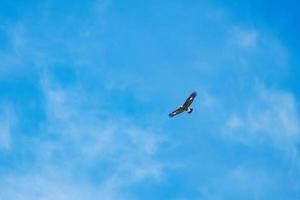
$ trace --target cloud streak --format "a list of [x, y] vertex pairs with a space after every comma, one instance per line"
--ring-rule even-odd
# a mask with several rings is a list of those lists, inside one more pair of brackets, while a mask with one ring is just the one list
[[[73, 198], [74, 199], [134, 199], [135, 197], [123, 191], [126, 188], [137, 184], [146, 179], [156, 182], [160, 180], [163, 176], [164, 171], [167, 167], [166, 163], [162, 160], [158, 159], [156, 155], [161, 151], [162, 145], [166, 139], [154, 133], [154, 130], [146, 130], [138, 127], [128, 119], [124, 119], [104, 120], [98, 117], [99, 115], [98, 111], [93, 112], [85, 105], [86, 101], [82, 101], [76, 97], [86, 95], [73, 88], [68, 90], [63, 89], [48, 78], [44, 77], [42, 82], [47, 116], [47, 120], [44, 125], [42, 130], [43, 134], [33, 139], [33, 149], [36, 160], [35, 166], [27, 173], [21, 175], [17, 175], [13, 173], [2, 176], [0, 183], [2, 187], [0, 194], [0, 198], [19, 199], [57, 199], [61, 200]], [[3, 142], [4, 146], [7, 144]]]
[[3, 151], [7, 151], [11, 149], [12, 143], [12, 137], [14, 128], [16, 125], [16, 118], [12, 105], [11, 105], [7, 103], [2, 103], [1, 107], [0, 108], [0, 149]]
[[240, 113], [234, 113], [229, 116], [224, 128], [223, 133], [225, 138], [245, 144], [250, 146], [260, 144], [270, 144], [291, 156], [298, 152], [297, 147], [300, 135], [300, 119], [297, 110], [297, 103], [292, 93], [284, 91], [268, 89], [263, 86], [258, 86], [256, 89], [257, 96], [252, 98], [248, 103], [244, 105], [244, 111]]

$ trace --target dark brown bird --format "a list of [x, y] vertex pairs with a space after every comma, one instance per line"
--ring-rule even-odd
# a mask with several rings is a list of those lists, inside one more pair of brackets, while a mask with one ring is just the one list
[[174, 111], [169, 114], [169, 117], [173, 117], [185, 111], [187, 111], [189, 114], [193, 112], [193, 109], [189, 107], [192, 103], [197, 95], [196, 91], [195, 93], [194, 91], [187, 99], [184, 103], [184, 104]]

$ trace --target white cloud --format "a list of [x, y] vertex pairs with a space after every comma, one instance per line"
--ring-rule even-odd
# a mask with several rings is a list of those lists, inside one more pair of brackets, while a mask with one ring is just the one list
[[253, 29], [243, 29], [239, 27], [236, 27], [232, 29], [233, 39], [239, 47], [244, 48], [254, 47], [257, 45], [259, 37], [259, 35], [257, 31]]
[[0, 112], [0, 150], [8, 150], [11, 148], [12, 142], [12, 131], [13, 127], [15, 124], [15, 115], [13, 111], [12, 106], [6, 103], [5, 103], [1, 105]]
[[200, 91], [201, 105], [202, 106], [205, 108], [210, 108], [214, 107], [219, 106], [219, 102], [218, 102], [217, 98], [216, 98], [207, 92], [203, 91], [205, 92]]
[[22, 71], [26, 70], [27, 71], [33, 71], [39, 68], [47, 62], [50, 62], [45, 53], [38, 44], [43, 43], [30, 35], [31, 27], [26, 20], [21, 20], [15, 23], [9, 23], [5, 24], [2, 28], [7, 36], [7, 40], [8, 46], [5, 51], [1, 51], [0, 54], [1, 63], [0, 64], [0, 77], [6, 77], [11, 74], [18, 74]]
[[[100, 116], [101, 110], [97, 111], [92, 111], [93, 108], [89, 107], [84, 97], [86, 94], [75, 87], [68, 89], [62, 89], [49, 78], [43, 77], [42, 85], [45, 97], [45, 107], [47, 115], [47, 120], [43, 127], [43, 133], [41, 137], [37, 136], [32, 147], [37, 161], [36, 166], [27, 173], [18, 174], [10, 173], [2, 176], [0, 182], [0, 198], [9, 199], [35, 200], [40, 199], [50, 200], [55, 199], [61, 200], [70, 199], [80, 200], [83, 199], [105, 199], [109, 200], [126, 199], [134, 199], [135, 197], [125, 193], [123, 189], [139, 183], [144, 180], [158, 181], [162, 179], [164, 171], [167, 166], [165, 162], [157, 158], [157, 154], [159, 153], [166, 138], [161, 137], [152, 130], [147, 130], [136, 125], [129, 119], [123, 119], [115, 118], [113, 113], [104, 120]], [[93, 178], [95, 183], [90, 180], [93, 175], [91, 168], [101, 174], [101, 178]], [[102, 165], [109, 166], [108, 171], [102, 169]]]
[[272, 178], [269, 174], [262, 170], [244, 165], [242, 165], [237, 167], [227, 170], [222, 174], [213, 177], [204, 185], [200, 189], [200, 193], [203, 198], [209, 200], [235, 199], [264, 199], [267, 197], [272, 196], [272, 191], [275, 191], [276, 187], [273, 182], [275, 178], [274, 175]]
[[248, 75], [254, 75], [258, 76], [263, 77], [261, 73], [267, 73], [268, 77], [273, 76], [277, 78], [281, 78], [287, 70], [288, 65], [289, 61], [289, 51], [284, 45], [274, 34], [267, 31], [263, 29], [260, 29], [254, 26], [232, 23], [227, 23], [225, 29], [223, 50], [224, 54], [218, 56], [222, 56], [222, 63], [230, 61], [232, 65], [231, 67], [236, 66], [236, 70], [243, 72], [240, 70], [247, 70]]
[[230, 129], [238, 129], [242, 127], [243, 125], [242, 120], [238, 117], [235, 115], [231, 115], [233, 116], [230, 116], [226, 123], [226, 127], [228, 127]]
[[275, 147], [291, 154], [295, 150], [300, 138], [300, 119], [297, 110], [296, 101], [291, 93], [283, 91], [269, 90], [261, 86], [256, 89], [257, 93], [257, 96], [253, 96], [251, 100], [246, 104], [243, 112], [229, 115], [223, 131], [225, 137], [235, 141], [250, 145], [261, 143], [271, 144], [275, 146]]

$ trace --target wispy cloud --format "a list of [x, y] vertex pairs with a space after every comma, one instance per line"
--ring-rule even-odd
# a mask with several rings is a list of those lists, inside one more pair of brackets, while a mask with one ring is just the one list
[[266, 199], [272, 196], [272, 192], [276, 190], [276, 186], [273, 182], [276, 178], [271, 176], [263, 170], [262, 170], [245, 165], [241, 165], [234, 168], [225, 171], [225, 173], [219, 176], [212, 177], [208, 183], [200, 189], [201, 197], [208, 200], [234, 199]]
[[244, 105], [245, 107], [241, 113], [233, 113], [228, 116], [223, 132], [225, 137], [229, 139], [250, 145], [262, 143], [271, 144], [277, 148], [291, 153], [297, 149], [296, 146], [298, 144], [300, 135], [300, 119], [297, 110], [297, 103], [292, 93], [284, 91], [268, 89], [263, 86], [258, 86], [256, 89], [257, 96], [255, 96]]
[[118, 119], [108, 120], [113, 118], [113, 114], [106, 120], [100, 117], [101, 110], [93, 112], [84, 99], [78, 98], [78, 96], [84, 96], [85, 93], [74, 88], [69, 90], [64, 89], [54, 83], [51, 79], [43, 77], [42, 81], [45, 98], [45, 107], [47, 115], [47, 120], [43, 127], [43, 134], [33, 140], [35, 141], [32, 147], [37, 160], [36, 167], [29, 172], [21, 175], [11, 174], [3, 175], [0, 184], [2, 188], [0, 195], [3, 198], [16, 199], [57, 199], [61, 200], [68, 199], [109, 199], [128, 199], [135, 199], [123, 190], [127, 187], [137, 184], [146, 179], [154, 181], [159, 181], [163, 176], [164, 171], [167, 166], [165, 162], [157, 158], [157, 153], [159, 153], [166, 138], [164, 138], [155, 133], [155, 130], [141, 128], [135, 125], [135, 123], [127, 119]]
[[11, 105], [8, 103], [2, 103], [1, 107], [0, 108], [0, 150], [10, 150], [12, 143], [13, 128], [16, 126], [16, 118], [12, 105]]
[[255, 47], [257, 44], [259, 39], [259, 35], [257, 31], [253, 29], [247, 29], [239, 27], [236, 27], [231, 30], [232, 38], [236, 41], [231, 41], [234, 42], [235, 42], [237, 46], [238, 46], [241, 48], [248, 48]]

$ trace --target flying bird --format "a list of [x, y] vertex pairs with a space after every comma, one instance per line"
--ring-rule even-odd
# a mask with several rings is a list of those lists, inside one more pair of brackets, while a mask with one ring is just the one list
[[174, 111], [169, 114], [169, 117], [173, 117], [185, 111], [187, 111], [189, 114], [192, 113], [193, 109], [191, 108], [190, 107], [190, 106], [194, 100], [197, 95], [196, 91], [195, 93], [194, 91], [187, 99], [184, 103], [184, 104]]

